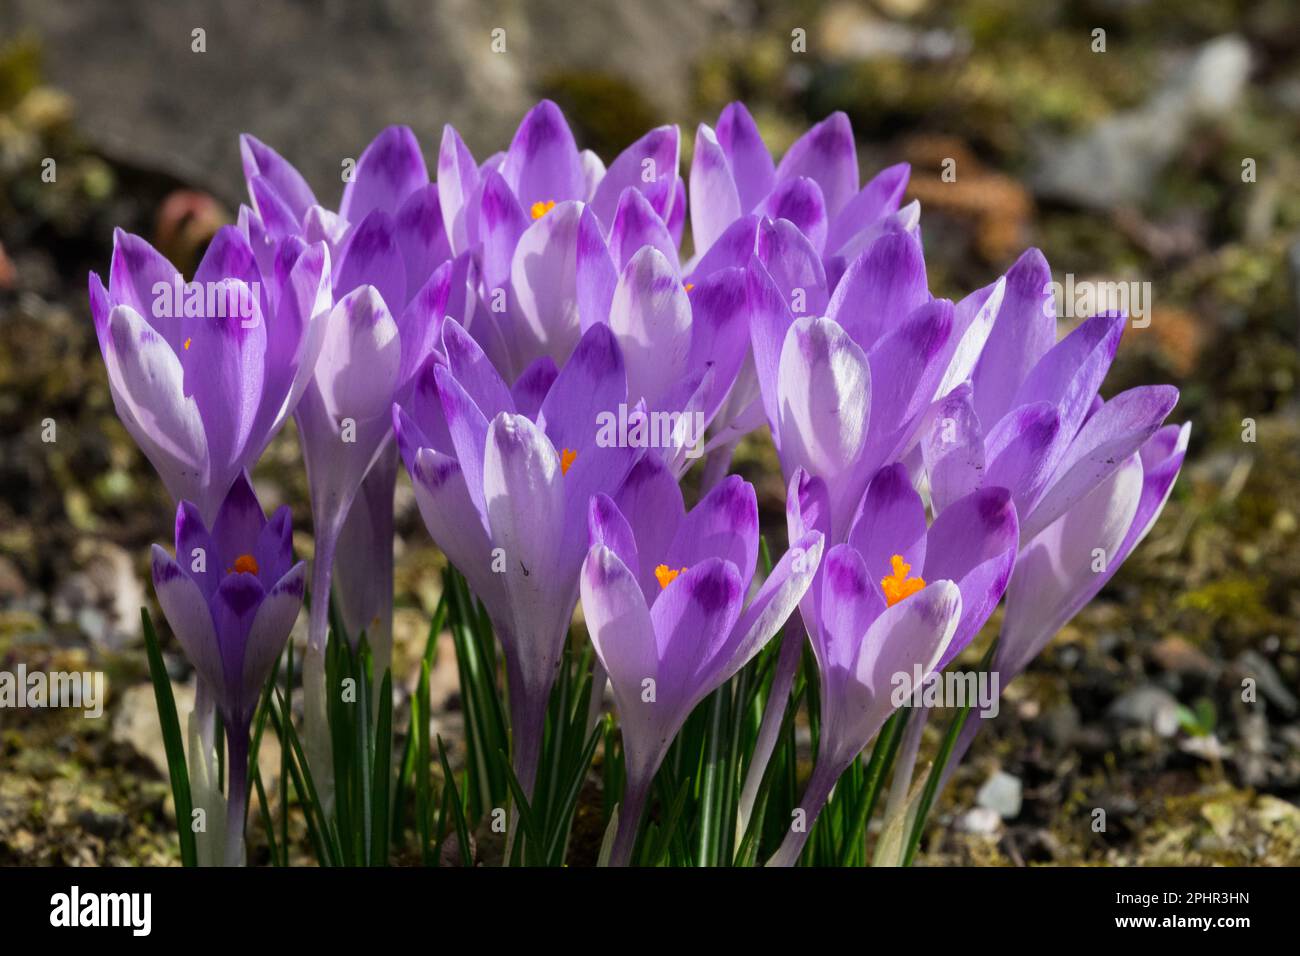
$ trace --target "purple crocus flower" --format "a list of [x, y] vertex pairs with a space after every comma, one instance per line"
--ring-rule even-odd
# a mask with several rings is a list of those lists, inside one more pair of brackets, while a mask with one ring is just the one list
[[735, 475], [721, 482], [687, 514], [675, 477], [659, 459], [647, 456], [638, 463], [615, 498], [597, 494], [591, 501], [589, 524], [591, 546], [583, 568], [581, 590], [584, 613], [594, 647], [609, 678], [621, 721], [628, 779], [610, 863], [623, 866], [629, 861], [650, 784], [670, 745], [694, 707], [749, 662], [782, 626], [812, 581], [821, 556], [822, 534], [813, 530], [797, 539], [747, 605], [759, 548], [757, 503], [753, 487]]
[[[958, 500], [927, 528], [925, 506], [903, 465], [895, 464], [877, 470], [859, 504], [845, 540], [830, 549], [813, 589], [801, 602], [801, 615], [811, 637], [819, 669], [822, 711], [817, 763], [800, 806], [806, 816], [791, 831], [771, 863], [792, 866], [835, 783], [897, 707], [894, 696], [901, 680], [909, 687], [946, 667], [971, 641], [996, 607], [1010, 579], [1017, 551], [1018, 522], [1008, 489], [985, 486]], [[791, 483], [787, 509], [791, 537], [826, 525], [831, 512], [827, 483], [799, 469]]]
[[292, 260], [274, 263], [264, 275], [244, 232], [229, 226], [218, 231], [189, 284], [168, 260], [141, 238], [116, 230], [108, 286], [93, 272], [89, 280], [90, 306], [118, 417], [161, 476], [173, 499], [193, 502], [207, 521], [212, 519], [238, 474], [252, 467], [306, 390], [323, 341], [324, 315], [329, 306], [330, 257], [322, 243], [299, 249]]
[[741, 102], [733, 102], [722, 110], [716, 129], [700, 124], [690, 176], [691, 215], [696, 256], [706, 257], [717, 245], [725, 246], [754, 227], [744, 221], [748, 217], [787, 220], [800, 230], [837, 279], [843, 268], [879, 234], [880, 222], [897, 212], [911, 171], [905, 163], [887, 168], [860, 188], [856, 146], [848, 116], [837, 111], [805, 132], [789, 149], [778, 165], [774, 163], [750, 113]]
[[597, 324], [585, 333], [560, 371], [547, 356], [534, 363], [509, 389], [477, 343], [453, 320], [443, 325], [444, 361], [427, 364], [406, 403], [392, 408], [399, 448], [412, 478], [419, 507], [434, 540], [466, 578], [488, 612], [503, 647], [507, 669], [516, 775], [527, 794], [534, 783], [546, 705], [578, 594], [578, 574], [586, 547], [586, 508], [593, 493], [615, 491], [642, 452], [624, 443], [599, 442], [598, 416], [618, 409], [627, 399], [624, 359], [609, 327]]
[[285, 644], [304, 599], [305, 563], [293, 563], [289, 507], [280, 507], [268, 522], [245, 474], [239, 474], [209, 528], [196, 504], [184, 501], [178, 507], [175, 530], [175, 560], [158, 544], [152, 549], [152, 574], [157, 597], [169, 624], [201, 681], [213, 693], [224, 724], [228, 750], [229, 779], [227, 788], [226, 865], [242, 865], [250, 725], [264, 687]]
[[507, 151], [478, 165], [458, 134], [451, 126], [445, 127], [438, 165], [438, 185], [444, 222], [453, 252], [475, 251], [481, 265], [481, 290], [491, 331], [475, 335], [509, 382], [544, 354], [562, 366], [586, 327], [579, 319], [576, 271], [581, 219], [588, 210], [604, 236], [613, 228], [625, 191], [632, 189], [669, 236], [672, 250], [679, 243], [685, 210], [684, 186], [678, 173], [679, 134], [675, 125], [655, 128], [622, 152], [607, 169], [590, 150], [580, 153], [564, 116], [554, 102], [542, 100], [524, 117]]
[[[936, 403], [920, 443], [934, 509], [941, 513], [952, 498], [988, 482], [1010, 488], [1021, 520], [1020, 547], [994, 666], [1003, 687], [1033, 660], [1054, 634], [1098, 592], [1153, 524], [1171, 490], [1186, 450], [1189, 427], [1161, 426], [1178, 399], [1177, 389], [1163, 385], [1136, 387], [1103, 401], [1097, 393], [1117, 349], [1127, 318], [1107, 313], [1088, 319], [1057, 343], [1049, 266], [1038, 250], [1029, 250], [1005, 277], [1005, 294], [984, 351], [970, 378]], [[980, 724], [971, 720], [949, 767], [954, 766]]]

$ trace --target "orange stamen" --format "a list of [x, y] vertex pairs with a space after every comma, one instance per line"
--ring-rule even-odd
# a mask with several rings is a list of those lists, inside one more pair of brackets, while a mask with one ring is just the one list
[[530, 208], [530, 212], [532, 220], [537, 220], [541, 218], [556, 205], [556, 200], [550, 200], [542, 201], [540, 200], [533, 203]]
[[670, 568], [665, 564], [659, 564], [654, 571], [655, 576], [662, 589], [666, 589], [671, 582], [688, 569], [685, 567], [675, 570]]
[[905, 562], [901, 555], [894, 554], [891, 559], [892, 575], [882, 578], [880, 583], [887, 602], [890, 607], [921, 590], [926, 586], [926, 582], [920, 577], [908, 577], [911, 570], [911, 565]]
[[576, 459], [577, 455], [576, 450], [566, 448], [561, 451], [561, 464], [562, 474], [566, 474]]
[[243, 554], [236, 558], [232, 569], [228, 569], [228, 573], [246, 573], [257, 574], [259, 570], [257, 562], [254, 556], [250, 554]]
[[189, 350], [193, 338], [187, 338], [184, 343], [184, 350]]
[[684, 283], [684, 288], [687, 293], [691, 292], [695, 286], [695, 284], [690, 282], [686, 282], [688, 283]]

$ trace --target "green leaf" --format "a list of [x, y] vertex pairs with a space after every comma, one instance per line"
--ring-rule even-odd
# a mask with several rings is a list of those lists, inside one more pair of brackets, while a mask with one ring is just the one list
[[142, 607], [141, 613], [148, 663], [158, 711], [175, 807], [182, 865], [193, 867], [197, 865], [197, 852], [195, 836], [191, 825], [193, 806], [183, 742], [171, 687], [162, 657], [157, 636], [147, 609]]

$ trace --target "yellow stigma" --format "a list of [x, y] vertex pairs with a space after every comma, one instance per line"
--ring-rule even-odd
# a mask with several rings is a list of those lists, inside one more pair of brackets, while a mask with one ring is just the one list
[[577, 455], [576, 450], [566, 448], [561, 451], [561, 464], [562, 474], [566, 475], [576, 459]]
[[684, 288], [687, 293], [691, 292], [696, 284], [689, 282], [684, 283]]
[[228, 573], [249, 573], [254, 574], [258, 573], [259, 569], [256, 559], [250, 554], [243, 554], [236, 558], [232, 569], [228, 569]]
[[193, 338], [187, 338], [184, 343], [184, 350], [189, 350]]
[[533, 203], [530, 208], [530, 212], [532, 220], [538, 220], [553, 208], [556, 204], [555, 200], [550, 200], [542, 201], [540, 200]]
[[906, 598], [924, 588], [926, 583], [921, 577], [908, 577], [911, 570], [911, 565], [905, 562], [901, 555], [894, 554], [891, 559], [892, 575], [882, 578], [880, 583], [886, 599], [887, 605], [891, 607]]
[[665, 564], [659, 564], [654, 571], [655, 576], [662, 589], [666, 589], [670, 583], [676, 579], [681, 574], [688, 570], [684, 567], [675, 570], [670, 568]]

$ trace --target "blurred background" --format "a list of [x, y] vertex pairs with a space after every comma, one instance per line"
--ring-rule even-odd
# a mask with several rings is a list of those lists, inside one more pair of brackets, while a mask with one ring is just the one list
[[[954, 299], [997, 278], [1028, 244], [1043, 248], [1057, 278], [1151, 282], [1151, 325], [1127, 331], [1105, 394], [1145, 382], [1174, 382], [1183, 392], [1172, 420], [1195, 422], [1186, 466], [1162, 519], [1132, 560], [1004, 697], [1001, 717], [980, 739], [939, 807], [920, 864], [1210, 864], [1300, 863], [1300, 411], [1295, 390], [1300, 361], [1300, 11], [1292, 0], [1107, 0], [1033, 3], [908, 0], [861, 2], [466, 0], [55, 3], [7, 0], [0, 4], [0, 669], [105, 670], [109, 707], [99, 721], [68, 711], [0, 710], [0, 864], [152, 864], [177, 862], [168, 783], [139, 629], [139, 606], [152, 606], [147, 545], [170, 540], [173, 506], [115, 416], [85, 300], [87, 271], [107, 272], [114, 226], [144, 235], [186, 271], [244, 197], [236, 136], [251, 131], [299, 166], [325, 203], [341, 195], [340, 167], [389, 122], [412, 125], [433, 168], [443, 123], [454, 123], [480, 159], [505, 146], [522, 113], [542, 95], [558, 101], [580, 141], [608, 160], [650, 126], [677, 121], [685, 134], [684, 171], [696, 125], [743, 97], [777, 155], [809, 124], [838, 109], [851, 116], [864, 178], [895, 161], [913, 164], [909, 198], [919, 198], [932, 292]], [[396, 666], [399, 694], [412, 688], [443, 560], [428, 541], [404, 475], [398, 490]], [[264, 505], [293, 504], [300, 555], [312, 553], [304, 483], [292, 424], [273, 444], [255, 477]], [[758, 486], [769, 529], [783, 541], [783, 487], [765, 434], [742, 445], [736, 467]], [[449, 645], [434, 679], [439, 733], [454, 742], [461, 724]], [[182, 713], [192, 699], [192, 675], [173, 645], [166, 648]], [[279, 758], [265, 740], [266, 777], [278, 776]], [[505, 29], [506, 53], [491, 52], [493, 29]], [[1242, 679], [1255, 680], [1257, 701], [1242, 702]], [[41, 440], [45, 418], [57, 422], [57, 441]], [[1107, 810], [1104, 833], [1091, 827], [1095, 807]], [[941, 179], [945, 159], [956, 160], [956, 182]], [[201, 27], [207, 52], [191, 51]]]

